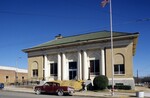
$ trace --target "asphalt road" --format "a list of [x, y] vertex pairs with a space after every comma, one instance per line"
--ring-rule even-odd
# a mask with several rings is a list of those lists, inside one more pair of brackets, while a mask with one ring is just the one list
[[[38, 95], [31, 93], [26, 93], [16, 92], [4, 91], [0, 91], [0, 98], [43, 98], [41, 97], [46, 98], [60, 98], [60, 97], [60, 96], [59, 96], [55, 95], [51, 95], [47, 94]], [[61, 97], [61, 98], [86, 98], [88, 97], [71, 96], [62, 96]], [[90, 98], [90, 97], [89, 96], [89, 98]]]

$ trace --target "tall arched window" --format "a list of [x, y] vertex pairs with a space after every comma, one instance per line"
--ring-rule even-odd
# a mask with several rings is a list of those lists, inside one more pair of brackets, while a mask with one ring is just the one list
[[32, 76], [34, 77], [38, 77], [38, 63], [36, 61], [32, 63]]
[[114, 65], [114, 74], [125, 74], [125, 67], [124, 60], [125, 62], [123, 54], [118, 53], [118, 54], [115, 55], [115, 59], [114, 62], [115, 60]]

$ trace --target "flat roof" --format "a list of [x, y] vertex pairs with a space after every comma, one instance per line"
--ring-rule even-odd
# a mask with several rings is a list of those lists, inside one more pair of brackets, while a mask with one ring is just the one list
[[28, 73], [28, 70], [24, 69], [22, 69], [14, 67], [2, 66], [0, 66], [0, 70], [7, 70], [16, 71], [22, 73]]

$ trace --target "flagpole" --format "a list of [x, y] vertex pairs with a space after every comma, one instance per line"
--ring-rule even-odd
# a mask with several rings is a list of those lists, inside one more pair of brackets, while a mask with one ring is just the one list
[[109, 5], [110, 3], [110, 24], [111, 38], [111, 60], [112, 74], [112, 92], [111, 93], [113, 97], [114, 95], [114, 64], [113, 51], [113, 33], [112, 20], [112, 7], [111, 0], [110, 1]]

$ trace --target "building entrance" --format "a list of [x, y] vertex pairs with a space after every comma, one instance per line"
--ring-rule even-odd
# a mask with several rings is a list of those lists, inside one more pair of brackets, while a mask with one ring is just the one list
[[69, 80], [73, 80], [77, 78], [77, 62], [69, 62]]

